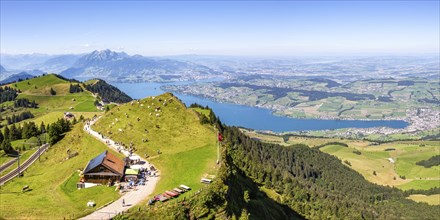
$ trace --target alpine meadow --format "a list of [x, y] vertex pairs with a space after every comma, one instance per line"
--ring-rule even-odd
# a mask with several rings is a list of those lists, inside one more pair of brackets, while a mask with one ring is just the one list
[[18, 1], [0, 0], [0, 219], [37, 219], [126, 220], [149, 219], [177, 220], [216, 219], [234, 220], [347, 219], [413, 219], [436, 220], [440, 213], [440, 25], [440, 3], [436, 1], [195, 1]]

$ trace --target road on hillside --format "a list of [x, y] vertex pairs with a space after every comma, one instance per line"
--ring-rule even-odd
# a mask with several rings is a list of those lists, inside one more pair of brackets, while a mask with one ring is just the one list
[[0, 185], [4, 185], [3, 184], [19, 175], [19, 173], [21, 173], [34, 163], [38, 158], [41, 155], [49, 148], [49, 144], [43, 144], [40, 148], [39, 150], [38, 150], [33, 154], [25, 161], [22, 164], [21, 163], [19, 169], [18, 167], [7, 174], [1, 177], [0, 178]]
[[[146, 180], [145, 186], [137, 186], [137, 190], [132, 190], [126, 193], [117, 200], [102, 208], [82, 218], [82, 220], [92, 220], [111, 219], [120, 213], [125, 211], [143, 201], [152, 194], [154, 190], [159, 179], [158, 175], [157, 177], [150, 177]], [[84, 126], [84, 130], [90, 135], [96, 138], [107, 145], [109, 147], [117, 151], [118, 151], [118, 147], [114, 141], [110, 139], [104, 137], [97, 132], [91, 129], [91, 125], [92, 125], [100, 118], [96, 118]], [[145, 158], [133, 153], [132, 155], [141, 157], [141, 161], [146, 161], [142, 166], [145, 168], [149, 168], [150, 165]], [[126, 203], [123, 206], [123, 200]], [[125, 155], [125, 150], [122, 150]], [[86, 204], [83, 205], [86, 206]]]

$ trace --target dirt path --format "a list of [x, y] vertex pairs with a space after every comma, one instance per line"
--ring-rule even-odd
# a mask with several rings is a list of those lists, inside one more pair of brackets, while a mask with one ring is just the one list
[[[128, 192], [121, 197], [117, 200], [107, 206], [92, 213], [80, 219], [87, 220], [92, 220], [110, 219], [123, 211], [125, 211], [139, 203], [145, 199], [152, 194], [157, 183], [159, 178], [149, 178], [145, 186], [138, 186], [137, 190]], [[123, 199], [126, 205], [123, 207]]]
[[[146, 198], [152, 194], [159, 179], [158, 175], [157, 177], [148, 177], [147, 181], [145, 186], [137, 186], [137, 189], [126, 193], [117, 200], [106, 206], [80, 219], [86, 220], [105, 219], [110, 219], [117, 215], [117, 214], [127, 210], [132, 207], [146, 199]], [[88, 134], [93, 136], [99, 140], [104, 143], [109, 147], [114, 149], [114, 150], [118, 151], [118, 147], [114, 141], [102, 136], [97, 132], [92, 130], [90, 126], [94, 124], [99, 118], [97, 118], [84, 126], [84, 129]], [[141, 159], [141, 161], [145, 161], [142, 167], [149, 167], [150, 165], [145, 158], [143, 158], [138, 155]], [[126, 154], [129, 153], [123, 150], [122, 153]], [[126, 203], [123, 206], [123, 200]], [[131, 155], [136, 155], [135, 153]]]

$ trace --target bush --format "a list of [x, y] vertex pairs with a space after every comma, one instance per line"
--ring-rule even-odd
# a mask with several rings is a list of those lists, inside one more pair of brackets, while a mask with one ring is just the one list
[[210, 122], [210, 120], [203, 114], [199, 114], [200, 122], [202, 124], [209, 124]]
[[349, 146], [345, 143], [339, 142], [327, 142], [327, 143], [320, 145], [316, 146], [315, 148], [319, 149], [326, 146], [331, 145], [336, 145], [344, 147], [348, 147]]
[[429, 159], [416, 162], [416, 165], [422, 166], [426, 168], [430, 168], [431, 167], [440, 165], [440, 155], [435, 155], [437, 156], [433, 156], [430, 158]]
[[358, 150], [354, 150], [353, 152], [354, 154], [361, 155], [362, 153], [362, 152]]
[[56, 95], [56, 91], [52, 88], [50, 88], [50, 94], [52, 95]]

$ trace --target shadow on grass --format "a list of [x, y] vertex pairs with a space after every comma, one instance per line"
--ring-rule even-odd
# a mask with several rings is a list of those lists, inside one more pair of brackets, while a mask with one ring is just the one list
[[32, 191], [32, 189], [26, 189], [28, 190], [20, 191], [22, 190], [18, 191], [4, 191], [0, 192], [0, 196], [2, 194], [20, 194]]

